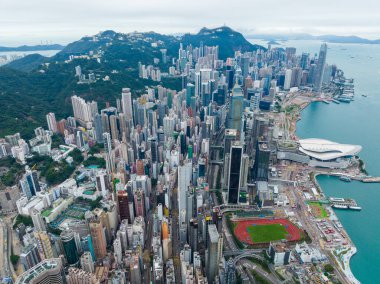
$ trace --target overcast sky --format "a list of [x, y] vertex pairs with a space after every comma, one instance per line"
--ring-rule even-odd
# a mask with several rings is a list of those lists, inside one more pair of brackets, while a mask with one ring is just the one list
[[251, 0], [113, 0], [0, 0], [0, 45], [38, 44], [46, 41], [65, 44], [78, 39], [85, 35], [92, 35], [102, 30], [111, 29], [119, 32], [144, 31], [154, 31], [162, 33], [173, 33], [196, 32], [203, 27], [217, 27], [224, 24], [245, 34], [262, 33], [287, 33], [304, 32], [316, 35], [325, 34], [348, 35], [356, 35], [373, 39], [380, 38], [380, 4], [379, 0]]

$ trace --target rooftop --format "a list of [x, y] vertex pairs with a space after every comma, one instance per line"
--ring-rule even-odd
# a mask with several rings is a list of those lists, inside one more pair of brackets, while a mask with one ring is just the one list
[[54, 259], [48, 259], [41, 262], [35, 266], [25, 272], [16, 279], [16, 284], [33, 283], [33, 281], [32, 280], [45, 271], [50, 270], [52, 270], [62, 265], [61, 260], [58, 258]]
[[299, 140], [300, 146], [299, 150], [305, 154], [313, 158], [324, 161], [333, 160], [341, 157], [354, 156], [358, 154], [363, 148], [359, 145], [341, 144], [323, 139], [311, 138], [309, 139], [303, 139]]

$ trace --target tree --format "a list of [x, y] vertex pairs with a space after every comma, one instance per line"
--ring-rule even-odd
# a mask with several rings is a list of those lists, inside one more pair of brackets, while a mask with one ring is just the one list
[[83, 162], [83, 165], [87, 167], [92, 165], [96, 165], [101, 168], [105, 168], [106, 167], [106, 163], [104, 159], [103, 158], [99, 158], [94, 156], [89, 156], [88, 159]]
[[64, 141], [62, 136], [58, 134], [53, 134], [51, 137], [52, 143], [51, 147], [52, 149], [57, 148], [61, 145], [64, 144]]
[[14, 223], [13, 229], [17, 228], [18, 225], [22, 223], [26, 226], [33, 226], [33, 222], [31, 217], [26, 215], [23, 215], [19, 214], [18, 216], [17, 214], [15, 225]]
[[20, 256], [18, 255], [11, 254], [10, 258], [11, 262], [13, 265], [14, 266], [16, 266], [19, 260]]
[[333, 273], [334, 272], [334, 268], [331, 264], [328, 264], [324, 265], [324, 271], [329, 273]]
[[73, 150], [70, 154], [71, 158], [72, 157], [75, 164], [78, 165], [83, 162], [84, 158], [80, 150], [76, 148], [76, 149]]

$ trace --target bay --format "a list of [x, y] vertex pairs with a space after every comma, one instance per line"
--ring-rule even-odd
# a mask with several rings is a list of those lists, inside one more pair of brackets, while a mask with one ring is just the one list
[[[328, 43], [328, 48], [327, 60], [328, 64], [335, 64], [345, 72], [346, 76], [354, 78], [355, 82], [355, 101], [349, 104], [342, 103], [338, 105], [336, 104], [313, 103], [302, 112], [302, 118], [297, 124], [297, 135], [301, 138], [323, 138], [342, 143], [362, 145], [363, 149], [359, 155], [365, 162], [368, 173], [374, 176], [380, 176], [380, 45], [350, 44], [336, 44]], [[326, 196], [354, 198], [363, 209], [361, 212], [339, 210], [335, 211], [341, 222], [358, 250], [351, 260], [350, 266], [356, 278], [363, 283], [379, 283], [378, 268], [380, 261], [380, 184], [365, 184], [358, 182], [345, 183], [334, 177], [319, 176], [318, 181]], [[319, 52], [321, 41], [288, 41], [282, 43], [282, 47], [288, 46], [297, 47], [297, 53], [308, 52], [312, 55]], [[367, 95], [367, 97], [360, 96], [363, 94]], [[263, 44], [263, 42], [253, 41]]]

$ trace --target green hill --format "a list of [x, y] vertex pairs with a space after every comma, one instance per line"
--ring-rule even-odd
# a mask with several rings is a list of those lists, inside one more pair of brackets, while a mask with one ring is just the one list
[[[146, 86], [154, 86], [160, 84], [172, 89], [180, 90], [181, 86], [181, 79], [176, 77], [172, 78], [168, 77], [159, 82], [138, 78], [138, 62], [147, 65], [154, 65], [154, 58], [162, 58], [161, 49], [166, 49], [168, 57], [177, 57], [180, 42], [196, 46], [202, 41], [204, 45], [219, 45], [219, 57], [224, 59], [229, 56], [233, 56], [235, 50], [252, 51], [262, 47], [250, 44], [242, 35], [225, 27], [217, 29], [203, 29], [196, 35], [187, 34], [180, 38], [151, 32], [145, 33], [136, 32], [127, 34], [118, 33], [113, 31], [106, 31], [91, 37], [84, 37], [79, 40], [69, 44], [53, 57], [49, 58], [34, 54], [12, 62], [5, 66], [0, 68], [0, 103], [3, 107], [0, 116], [0, 137], [20, 131], [25, 138], [33, 137], [33, 129], [38, 126], [46, 126], [45, 115], [49, 112], [55, 112], [58, 120], [73, 114], [70, 98], [74, 93], [88, 100], [97, 100], [100, 109], [109, 101], [113, 106], [123, 87], [131, 88], [135, 97], [145, 92]], [[80, 64], [83, 74], [94, 73], [97, 79], [95, 83], [89, 84], [78, 84], [78, 79], [75, 75], [75, 68]], [[169, 63], [164, 64], [160, 61], [156, 66], [166, 73], [171, 63], [169, 59]], [[69, 61], [70, 55], [92, 55], [87, 58], [79, 58]], [[104, 80], [107, 75], [108, 80]]]
[[7, 67], [17, 70], [22, 71], [29, 72], [36, 69], [37, 68], [42, 64], [49, 61], [49, 59], [39, 54], [31, 54], [11, 62], [7, 64]]
[[199, 46], [202, 41], [203, 45], [212, 46], [219, 45], [219, 58], [224, 59], [228, 57], [233, 57], [235, 51], [239, 51], [243, 52], [254, 51], [258, 49], [267, 50], [263, 47], [258, 45], [254, 45], [247, 41], [242, 34], [235, 31], [228, 27], [219, 27], [221, 28], [209, 29], [205, 28], [201, 29], [199, 33], [194, 35], [190, 34], [185, 34], [181, 39], [181, 41], [185, 46], [190, 44], [195, 47], [195, 46]]

